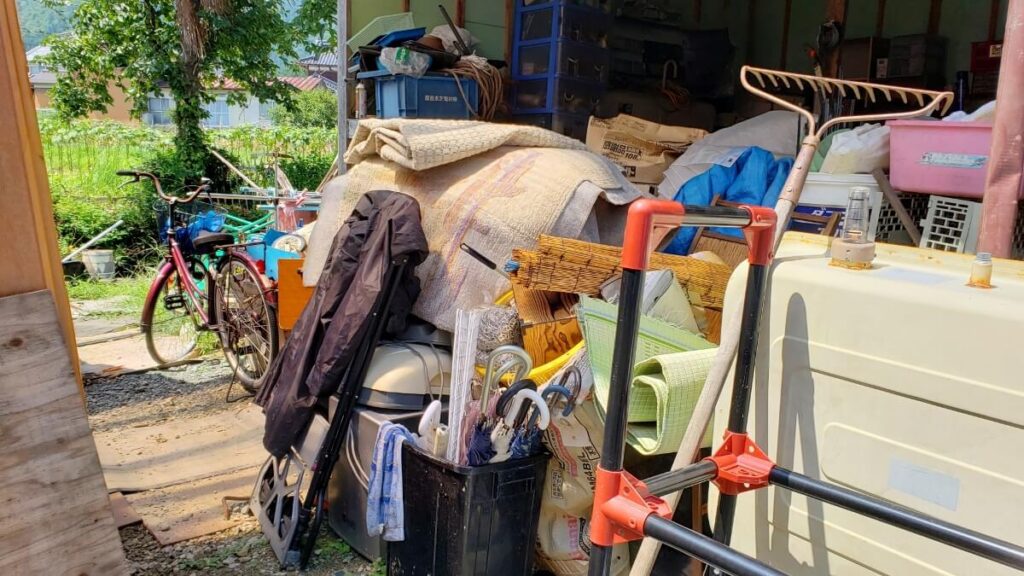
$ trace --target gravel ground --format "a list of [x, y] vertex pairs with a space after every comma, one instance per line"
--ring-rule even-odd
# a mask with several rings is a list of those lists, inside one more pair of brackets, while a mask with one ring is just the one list
[[[214, 358], [202, 362], [168, 370], [148, 372], [92, 381], [86, 388], [90, 423], [94, 431], [107, 431], [152, 425], [165, 420], [197, 418], [232, 409], [237, 405], [225, 403], [232, 375], [230, 369], [222, 359]], [[121, 528], [120, 534], [133, 575], [156, 575], [226, 574], [249, 576], [283, 574], [255, 519], [246, 514], [240, 524], [226, 531], [162, 548], [142, 524]], [[307, 574], [312, 576], [372, 574], [383, 574], [383, 567], [371, 564], [350, 550], [348, 546], [325, 529], [318, 540], [316, 555]], [[231, 390], [232, 398], [245, 397], [245, 391], [236, 384]]]

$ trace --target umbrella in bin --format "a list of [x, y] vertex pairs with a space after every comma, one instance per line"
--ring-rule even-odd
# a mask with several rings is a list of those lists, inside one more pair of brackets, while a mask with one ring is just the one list
[[[473, 430], [469, 442], [467, 453], [469, 466], [477, 466], [486, 464], [494, 457], [495, 453], [491, 439], [491, 434], [495, 423], [488, 413], [490, 407], [491, 393], [500, 380], [501, 376], [515, 369], [516, 373], [515, 379], [519, 380], [532, 369], [532, 361], [527, 353], [522, 348], [512, 345], [505, 345], [497, 348], [489, 354], [480, 399], [480, 412], [472, 426], [465, 426]], [[513, 356], [510, 360], [497, 369], [497, 364], [504, 356]], [[468, 417], [475, 416], [467, 412]]]
[[544, 397], [536, 391], [527, 388], [519, 391], [508, 406], [507, 413], [495, 426], [491, 436], [496, 455], [491, 459], [492, 463], [501, 462], [514, 458], [520, 458], [529, 454], [525, 443], [532, 433], [531, 428], [539, 430], [546, 429], [550, 421], [550, 412]]
[[546, 387], [541, 394], [542, 402], [536, 406], [523, 427], [519, 428], [511, 444], [511, 458], [515, 459], [529, 456], [536, 453], [540, 448], [543, 431], [547, 428], [559, 398], [565, 399], [566, 405], [562, 412], [562, 416], [568, 416], [574, 407], [571, 401], [572, 391], [562, 385], [552, 384]]

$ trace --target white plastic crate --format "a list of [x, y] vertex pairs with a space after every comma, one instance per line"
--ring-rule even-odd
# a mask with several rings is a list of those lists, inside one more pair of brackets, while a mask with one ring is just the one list
[[980, 228], [981, 210], [981, 203], [957, 198], [930, 196], [927, 215], [922, 224], [922, 235], [919, 247], [959, 253], [974, 253]]
[[[844, 174], [840, 175], [812, 172], [808, 176], [800, 201], [801, 206], [846, 209], [850, 191], [854, 187], [863, 187], [868, 189], [869, 197], [869, 225], [868, 236], [871, 240], [890, 243], [910, 244], [910, 237], [895, 211], [879, 188], [873, 176], [869, 174]], [[928, 196], [897, 191], [898, 196], [912, 219], [919, 222], [927, 216]]]
[[[876, 231], [875, 240], [881, 242], [911, 245], [910, 237], [895, 210], [883, 195], [882, 204], [875, 225]], [[897, 191], [898, 197], [913, 222], [920, 222], [927, 217], [929, 196], [925, 195], [908, 193]]]

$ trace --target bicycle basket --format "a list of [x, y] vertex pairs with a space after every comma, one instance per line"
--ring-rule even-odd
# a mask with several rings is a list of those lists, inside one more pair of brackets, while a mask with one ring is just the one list
[[222, 232], [226, 221], [225, 211], [217, 206], [206, 202], [194, 201], [187, 204], [178, 205], [175, 210], [175, 216], [176, 222], [171, 223], [169, 206], [163, 202], [158, 202], [154, 207], [157, 213], [158, 233], [161, 242], [166, 242], [172, 223], [175, 230], [175, 238], [183, 252], [189, 252], [193, 250], [192, 242], [202, 231], [215, 232]]

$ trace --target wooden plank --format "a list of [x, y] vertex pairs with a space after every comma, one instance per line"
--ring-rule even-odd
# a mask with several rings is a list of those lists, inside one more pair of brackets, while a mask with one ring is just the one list
[[465, 19], [466, 11], [465, 0], [456, 0], [455, 11], [454, 20], [455, 18], [455, 24], [459, 27], [465, 27]]
[[792, 0], [786, 0], [783, 12], [783, 24], [781, 40], [780, 55], [780, 70], [786, 70], [788, 57], [789, 36], [791, 25]]
[[[602, 284], [610, 278], [620, 273], [621, 248], [569, 239], [542, 235], [535, 251], [513, 249], [513, 258], [521, 268], [511, 276], [511, 282], [531, 288], [550, 291], [598, 295]], [[728, 266], [704, 261], [684, 256], [655, 253], [651, 257], [650, 266], [652, 270], [663, 269], [672, 270], [680, 283], [687, 291], [692, 304], [721, 310], [723, 305], [725, 288], [732, 271]]]
[[941, 23], [942, 0], [931, 0], [929, 15], [928, 26], [927, 30], [929, 35], [938, 35]]
[[121, 492], [115, 492], [110, 495], [110, 499], [112, 514], [116, 527], [120, 528], [142, 522], [142, 518], [135, 510]]
[[505, 0], [505, 13], [504, 17], [505, 27], [505, 61], [511, 69], [513, 57], [513, 44], [515, 31], [514, 14], [514, 9], [516, 0]]
[[[885, 11], [886, 9], [886, 0], [878, 0], [876, 18], [875, 34], [873, 35], [877, 38], [884, 38]], [[997, 3], [1000, 0], [996, 0]]]
[[95, 447], [74, 378], [74, 374], [50, 292], [42, 291], [0, 298], [0, 434], [5, 442], [0, 458], [0, 575], [71, 574], [78, 576], [98, 576], [127, 574], [125, 558], [114, 522]]
[[[825, 15], [825, 20], [832, 20], [841, 25], [845, 24], [848, 5], [848, 0], [827, 0]], [[824, 56], [823, 67], [823, 75], [832, 78], [837, 77], [839, 69], [840, 57], [841, 50], [837, 49], [823, 55], [819, 55], [819, 57]]]
[[560, 357], [583, 339], [577, 320], [573, 318], [569, 318], [524, 326], [522, 331], [524, 347], [533, 360], [535, 367]]
[[303, 285], [301, 270], [304, 259], [285, 259], [278, 262], [278, 325], [283, 330], [290, 331], [294, 326], [306, 305], [315, 291], [315, 287], [307, 287]]
[[887, 177], [882, 169], [878, 168], [872, 173], [879, 187], [886, 199], [892, 207], [901, 223], [906, 229], [914, 246], [919, 246], [921, 239], [921, 233], [917, 226], [917, 224], [907, 211], [900, 200], [898, 194], [892, 187]]
[[992, 43], [996, 40], [998, 32], [998, 23], [1000, 11], [1001, 0], [991, 0], [988, 27], [988, 33], [987, 40]]
[[[39, 134], [34, 102], [28, 80], [28, 71], [14, 0], [3, 0], [0, 10], [0, 133], [4, 134], [4, 143], [0, 148], [0, 196], [3, 200], [3, 208], [0, 212], [0, 291], [0, 297], [46, 289], [51, 292], [56, 303], [58, 318], [65, 342], [75, 342], [74, 330], [58, 250], [51, 197]], [[77, 350], [72, 347], [69, 351], [73, 373], [79, 385], [80, 400], [84, 402], [84, 393], [78, 368]]]

